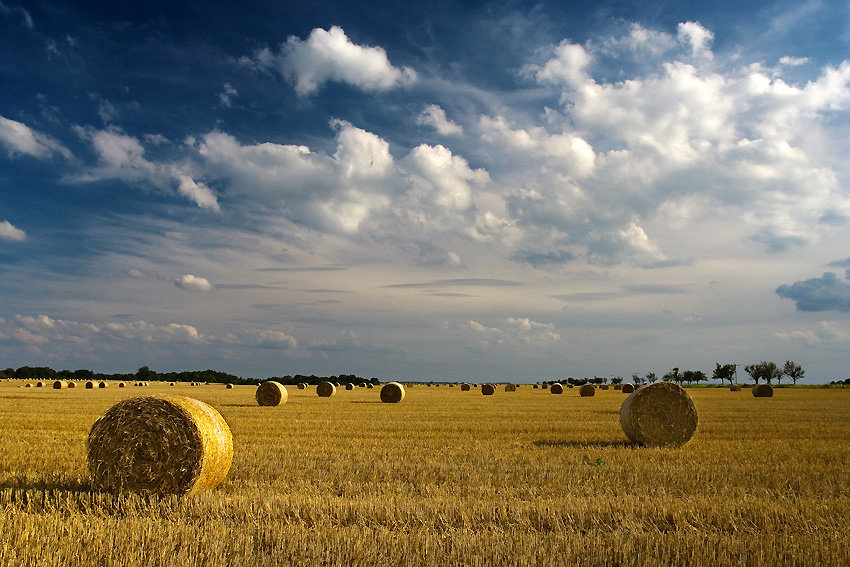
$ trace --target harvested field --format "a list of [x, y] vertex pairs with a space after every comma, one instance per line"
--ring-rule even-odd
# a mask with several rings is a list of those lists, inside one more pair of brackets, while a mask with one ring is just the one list
[[525, 387], [508, 396], [469, 396], [448, 388], [413, 388], [401, 404], [381, 404], [372, 390], [357, 388], [327, 403], [310, 388], [290, 392], [288, 402], [272, 413], [256, 405], [254, 386], [200, 389], [152, 382], [147, 394], [186, 392], [218, 410], [232, 430], [234, 451], [231, 469], [217, 489], [186, 497], [117, 496], [91, 491], [86, 462], [86, 439], [93, 422], [119, 401], [132, 397], [134, 389], [77, 390], [24, 389], [0, 382], [0, 508], [0, 565], [7, 567], [76, 565], [86, 567], [114, 564], [116, 556], [128, 567], [176, 567], [180, 565], [419, 565], [426, 566], [465, 565], [742, 565], [847, 566], [850, 525], [850, 477], [844, 472], [850, 453], [850, 389], [775, 388], [769, 401], [719, 388], [687, 389], [700, 415], [696, 434], [685, 446], [645, 448], [628, 441], [618, 419], [625, 396], [616, 390], [598, 391], [592, 400]]

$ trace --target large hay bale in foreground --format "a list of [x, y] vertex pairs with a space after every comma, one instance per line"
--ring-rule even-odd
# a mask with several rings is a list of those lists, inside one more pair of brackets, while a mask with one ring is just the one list
[[380, 398], [383, 403], [399, 403], [404, 399], [405, 395], [404, 387], [399, 382], [389, 382], [382, 387], [380, 394]]
[[329, 397], [333, 396], [336, 392], [336, 388], [334, 384], [330, 382], [326, 381], [322, 381], [317, 385], [316, 392], [319, 397]]
[[680, 385], [670, 382], [658, 382], [637, 389], [623, 402], [620, 412], [620, 420], [624, 432], [631, 441], [650, 446], [681, 445], [690, 440], [696, 431], [698, 419], [696, 408], [687, 392]]
[[136, 491], [157, 494], [188, 494], [217, 487], [225, 477], [231, 465], [233, 453], [232, 437], [229, 426], [217, 411], [205, 403], [183, 396], [162, 395], [153, 397], [144, 396], [127, 399], [115, 405], [93, 424], [88, 437], [88, 468], [93, 488], [110, 492]]
[[288, 397], [288, 393], [285, 387], [281, 384], [275, 381], [265, 381], [256, 389], [255, 396], [258, 405], [263, 406], [277, 406], [287, 401]]
[[591, 384], [584, 384], [579, 388], [579, 393], [580, 397], [591, 397], [595, 396], [596, 388]]
[[564, 391], [563, 385], [559, 383], [556, 383], [551, 385], [550, 389], [550, 393], [553, 394], [563, 394], [563, 389]]
[[471, 388], [470, 384], [466, 383], [462, 383], [464, 384], [461, 384], [461, 391], [470, 391], [471, 389]]
[[492, 384], [485, 384], [481, 385], [481, 393], [484, 395], [494, 395], [496, 389], [494, 385]]
[[635, 387], [634, 385], [630, 383], [625, 383], [627, 384], [623, 384], [621, 389], [623, 393], [627, 393], [629, 394], [635, 391]]
[[58, 380], [53, 383], [53, 388], [56, 389], [64, 389], [68, 387], [68, 383], [66, 381]]
[[773, 389], [771, 385], [764, 383], [766, 384], [756, 384], [752, 389], [752, 395], [755, 397], [773, 397]]

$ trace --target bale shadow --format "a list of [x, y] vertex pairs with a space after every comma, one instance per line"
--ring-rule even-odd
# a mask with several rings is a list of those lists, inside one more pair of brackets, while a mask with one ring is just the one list
[[604, 440], [579, 441], [573, 440], [538, 440], [531, 443], [535, 446], [540, 447], [555, 447], [580, 449], [618, 448], [628, 448], [636, 447], [639, 445], [627, 440], [616, 441]]

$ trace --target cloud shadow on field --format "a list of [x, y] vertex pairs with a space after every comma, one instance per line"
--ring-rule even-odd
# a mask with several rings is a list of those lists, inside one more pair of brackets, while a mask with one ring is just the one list
[[634, 443], [626, 440], [615, 441], [607, 440], [591, 440], [587, 441], [567, 440], [538, 440], [533, 442], [533, 445], [539, 447], [555, 447], [579, 449], [592, 449], [616, 447], [622, 447], [624, 448], [636, 446]]

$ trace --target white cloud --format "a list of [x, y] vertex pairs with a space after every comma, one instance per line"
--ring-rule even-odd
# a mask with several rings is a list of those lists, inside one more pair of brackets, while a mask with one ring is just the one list
[[22, 230], [17, 228], [7, 221], [2, 221], [0, 224], [0, 239], [15, 241], [22, 241], [26, 240], [26, 233]]
[[416, 73], [409, 67], [397, 68], [390, 63], [384, 49], [380, 47], [365, 47], [352, 43], [340, 27], [334, 26], [327, 30], [315, 28], [306, 41], [291, 35], [276, 56], [267, 49], [257, 52], [253, 61], [258, 67], [275, 69], [294, 79], [296, 92], [301, 96], [313, 94], [327, 81], [345, 82], [368, 91], [382, 91], [412, 83], [416, 80]]
[[800, 57], [784, 56], [779, 59], [780, 65], [787, 66], [799, 66], [808, 63], [810, 59], [806, 57]]
[[844, 330], [838, 322], [834, 321], [820, 321], [816, 329], [803, 331], [781, 332], [775, 333], [776, 336], [787, 341], [792, 341], [799, 342], [807, 346], [814, 346], [824, 344], [831, 344], [845, 342], [850, 340], [850, 333]]
[[423, 112], [417, 118], [416, 123], [419, 125], [425, 125], [430, 126], [436, 129], [438, 133], [444, 136], [458, 136], [463, 134], [463, 127], [448, 119], [444, 110], [437, 105], [432, 104], [427, 106]]
[[6, 148], [10, 155], [23, 154], [41, 158], [47, 158], [57, 154], [61, 155], [66, 158], [72, 158], [71, 152], [60, 143], [51, 137], [31, 129], [22, 123], [0, 116], [0, 141]]
[[196, 203], [199, 207], [211, 210], [216, 212], [220, 212], [220, 207], [215, 196], [206, 184], [195, 182], [191, 177], [181, 174], [177, 176], [179, 181], [178, 189], [179, 193]]
[[175, 283], [176, 286], [182, 289], [192, 291], [210, 291], [214, 286], [206, 279], [202, 277], [198, 277], [190, 274], [187, 274], [180, 277]]
[[533, 71], [538, 81], [553, 84], [562, 84], [572, 87], [578, 87], [590, 79], [587, 69], [592, 60], [591, 55], [580, 45], [571, 43], [565, 39], [555, 50], [555, 57], [547, 62], [542, 67], [529, 67], [528, 70]]
[[711, 47], [714, 37], [714, 33], [705, 28], [698, 22], [686, 22], [678, 24], [678, 39], [685, 45], [690, 46], [693, 57], [704, 57], [708, 59], [712, 59]]
[[413, 149], [405, 159], [410, 178], [417, 191], [421, 192], [424, 201], [432, 203], [442, 208], [453, 210], [467, 210], [472, 204], [473, 185], [485, 185], [491, 180], [485, 169], [471, 169], [467, 161], [460, 156], [453, 155], [451, 151], [441, 145], [433, 146], [422, 144]]
[[489, 327], [473, 320], [466, 322], [465, 327], [480, 336], [480, 345], [486, 347], [497, 345], [545, 346], [558, 343], [562, 340], [559, 333], [555, 332], [554, 325], [537, 323], [527, 318], [517, 318], [509, 317], [500, 321], [498, 327]]
[[229, 83], [224, 83], [222, 92], [219, 95], [220, 103], [224, 106], [228, 108], [232, 106], [232, 99], [238, 96], [238, 91]]

